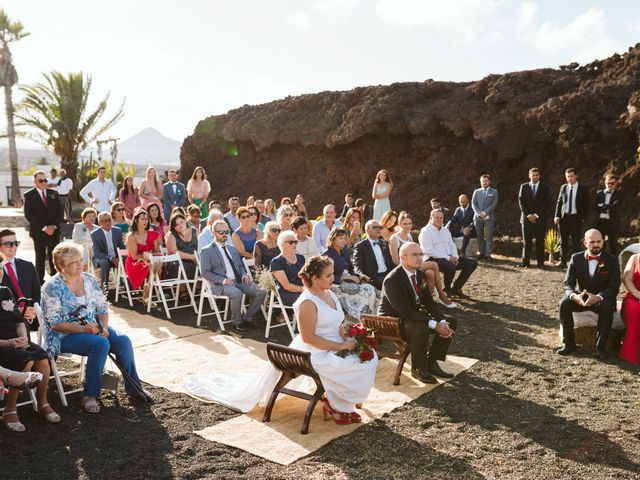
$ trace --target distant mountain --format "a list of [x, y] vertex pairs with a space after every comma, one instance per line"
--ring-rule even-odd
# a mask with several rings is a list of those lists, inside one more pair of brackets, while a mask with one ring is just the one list
[[118, 146], [118, 160], [135, 164], [172, 165], [179, 166], [180, 160], [179, 161], [181, 143], [165, 136], [157, 130], [151, 127], [149, 127], [121, 142]]

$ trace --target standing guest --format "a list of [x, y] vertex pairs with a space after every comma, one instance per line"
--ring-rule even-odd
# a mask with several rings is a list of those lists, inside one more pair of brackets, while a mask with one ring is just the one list
[[459, 195], [459, 205], [456, 209], [453, 216], [446, 225], [450, 232], [453, 238], [463, 237], [462, 246], [459, 253], [464, 256], [465, 256], [470, 239], [476, 237], [474, 218], [474, 211], [469, 205], [469, 200], [466, 194]]
[[[198, 246], [198, 234], [195, 228], [188, 225], [186, 218], [182, 213], [176, 212], [171, 217], [169, 224], [169, 230], [165, 237], [168, 255], [172, 255], [178, 253], [182, 261], [185, 272], [188, 279], [194, 279], [195, 277], [197, 259], [196, 258], [196, 253]], [[169, 278], [177, 278], [178, 274], [178, 262], [168, 264], [168, 274]]]
[[256, 206], [246, 207], [249, 211], [251, 216], [251, 225], [259, 230], [262, 235], [264, 231], [264, 224], [262, 215]]
[[63, 213], [57, 192], [45, 188], [47, 181], [44, 171], [39, 170], [33, 173], [34, 188], [26, 192], [24, 198], [24, 214], [29, 226], [29, 234], [34, 243], [36, 266], [40, 283], [44, 283], [45, 267], [45, 259], [48, 253], [49, 259], [49, 271], [52, 276], [55, 272], [52, 257], [52, 251], [60, 241], [59, 226], [63, 218]]
[[354, 197], [352, 193], [347, 193], [345, 196], [345, 203], [341, 212], [339, 218], [344, 221], [349, 210], [355, 206], [354, 203]]
[[264, 268], [269, 269], [272, 260], [281, 253], [280, 252], [277, 242], [278, 235], [282, 232], [276, 221], [269, 221], [265, 226], [265, 235], [263, 239], [256, 242], [253, 251], [253, 256], [256, 268]]
[[240, 222], [237, 216], [237, 211], [240, 206], [240, 202], [238, 197], [231, 197], [228, 201], [228, 206], [229, 210], [224, 216], [224, 218], [230, 228], [232, 232], [236, 230], [240, 227]]
[[104, 292], [108, 289], [109, 275], [111, 269], [118, 267], [119, 260], [118, 253], [118, 249], [126, 249], [123, 239], [124, 232], [117, 228], [113, 228], [112, 216], [107, 212], [101, 212], [98, 216], [98, 221], [100, 228], [91, 233], [94, 267], [100, 269], [100, 285]]
[[[125, 205], [121, 202], [114, 202], [111, 207], [110, 215], [112, 222], [112, 226], [119, 229], [123, 235], [128, 233], [130, 226], [130, 220], [127, 219], [126, 214], [126, 209]], [[98, 223], [100, 223], [99, 220], [99, 215], [98, 218]]]
[[[221, 210], [211, 209], [209, 215], [207, 218], [207, 225], [199, 236], [198, 239], [198, 254], [200, 254], [203, 248], [204, 248], [212, 243], [215, 237], [213, 236], [212, 226], [215, 220], [224, 219]], [[228, 236], [227, 244], [232, 245], [232, 242], [230, 236]]]
[[60, 169], [60, 180], [58, 184], [58, 193], [62, 204], [66, 222], [72, 223], [71, 200], [70, 194], [73, 189], [73, 181], [68, 177], [65, 169]]
[[571, 255], [581, 250], [581, 242], [583, 223], [586, 220], [590, 204], [588, 187], [578, 183], [577, 173], [575, 168], [569, 168], [565, 170], [565, 176], [567, 183], [561, 186], [556, 204], [554, 223], [559, 226], [561, 241], [562, 252], [561, 267], [566, 268], [567, 262]]
[[260, 216], [259, 221], [263, 224], [267, 224], [265, 223], [274, 219], [266, 215], [265, 210], [265, 203], [266, 202], [261, 199], [256, 199], [254, 205], [258, 210], [260, 212]]
[[308, 218], [306, 207], [304, 203], [304, 198], [302, 194], [297, 194], [294, 200], [294, 205], [297, 209], [299, 215], [305, 217], [303, 218]]
[[[150, 230], [150, 224], [147, 211], [141, 208], [134, 212], [132, 221], [131, 230], [126, 239], [128, 254], [125, 264], [125, 270], [129, 281], [134, 290], [139, 289], [150, 275], [151, 269], [151, 260], [153, 255], [159, 253], [161, 242], [160, 234], [156, 231]], [[149, 297], [149, 286], [147, 282], [144, 288], [143, 295], [143, 302], [146, 303]], [[153, 264], [154, 269], [161, 269], [161, 264]]]
[[61, 179], [58, 175], [58, 172], [56, 168], [51, 168], [50, 173], [50, 177], [47, 184], [47, 188], [57, 191], [58, 191], [59, 184]]
[[[444, 291], [450, 295], [455, 295], [462, 298], [469, 298], [461, 290], [478, 265], [477, 260], [466, 257], [459, 256], [454, 242], [448, 229], [443, 228], [444, 216], [439, 210], [432, 210], [430, 216], [430, 221], [421, 231], [419, 237], [419, 243], [425, 253], [425, 260], [430, 260], [437, 263], [444, 276]], [[452, 285], [456, 270], [462, 271]]]
[[389, 198], [394, 186], [387, 170], [380, 170], [376, 175], [372, 192], [372, 197], [374, 200], [373, 219], [380, 221], [384, 213], [392, 209], [391, 207]]
[[623, 282], [626, 288], [627, 292], [624, 298], [622, 308], [622, 317], [625, 323], [626, 329], [625, 337], [619, 355], [621, 359], [636, 365], [640, 364], [640, 254], [634, 254], [629, 258], [623, 274]]
[[176, 169], [172, 168], [168, 171], [169, 181], [165, 183], [163, 187], [162, 202], [164, 206], [164, 215], [165, 219], [170, 219], [172, 211], [174, 207], [184, 207], [186, 203], [186, 194], [184, 184], [178, 181], [178, 174]]
[[380, 220], [381, 230], [381, 236], [386, 242], [390, 241], [392, 235], [397, 232], [398, 214], [394, 211], [390, 210], [390, 211], [385, 212]]
[[361, 210], [357, 208], [352, 208], [347, 213], [344, 219], [344, 224], [343, 226], [348, 236], [346, 244], [346, 248], [349, 255], [351, 255], [354, 244], [362, 239], [364, 222]]
[[46, 340], [48, 353], [55, 358], [62, 351], [87, 356], [86, 373], [86, 380], [83, 392], [82, 405], [86, 412], [96, 414], [101, 410], [96, 398], [101, 392], [103, 370], [109, 351], [114, 353], [118, 363], [128, 374], [124, 381], [125, 389], [131, 400], [135, 401], [140, 398], [135, 387], [130, 383], [129, 378], [135, 382], [138, 390], [142, 388], [136, 369], [132, 344], [129, 338], [109, 327], [108, 304], [95, 278], [81, 270], [81, 253], [74, 244], [66, 242], [57, 246], [53, 253], [58, 274], [49, 279], [43, 287], [43, 312], [46, 319]]
[[[209, 281], [213, 295], [224, 295], [229, 297], [230, 305], [230, 319], [233, 323], [236, 330], [243, 331], [255, 327], [253, 319], [263, 303], [267, 293], [264, 289], [252, 282], [250, 273], [246, 269], [236, 249], [226, 244], [229, 233], [228, 225], [222, 220], [216, 220], [213, 224], [212, 228], [215, 238], [214, 242], [201, 251], [201, 265], [203, 278]], [[244, 315], [241, 314], [241, 306], [243, 294], [251, 300]]]
[[447, 208], [442, 206], [441, 201], [438, 197], [435, 197], [430, 200], [430, 205], [432, 210], [437, 210], [441, 211], [444, 215], [444, 220], [445, 224], [449, 222], [451, 215], [450, 209]]
[[197, 232], [197, 235], [199, 235], [202, 229], [206, 227], [206, 220], [201, 222], [201, 217], [202, 213], [201, 209], [196, 205], [189, 205], [186, 212], [188, 215], [187, 226], [191, 228], [195, 228]]
[[162, 216], [160, 206], [154, 203], [150, 203], [147, 210], [150, 229], [151, 229], [159, 233], [161, 239], [161, 243], [164, 244], [165, 229], [166, 223], [165, 219]]
[[96, 223], [97, 213], [95, 209], [89, 207], [84, 209], [81, 215], [81, 222], [75, 224], [72, 234], [72, 241], [81, 246], [83, 254], [84, 271], [87, 271], [93, 247], [92, 246], [91, 233], [98, 229]]
[[284, 205], [279, 208], [277, 214], [276, 220], [280, 226], [281, 230], [284, 231], [291, 230], [291, 222], [294, 216], [294, 212], [292, 208], [288, 205]]
[[612, 174], [608, 174], [605, 178], [605, 184], [606, 188], [597, 192], [594, 198], [594, 209], [596, 217], [595, 227], [600, 231], [606, 240], [606, 244], [610, 252], [614, 255], [618, 255], [618, 234], [620, 230], [620, 222], [619, 213], [622, 207], [623, 200], [622, 194], [618, 189], [618, 177]]
[[250, 194], [247, 198], [245, 207], [250, 207], [255, 205], [255, 196], [251, 195]]
[[608, 356], [605, 350], [613, 319], [613, 314], [616, 308], [616, 297], [618, 293], [620, 284], [620, 269], [617, 257], [602, 250], [604, 241], [601, 232], [595, 229], [586, 231], [584, 243], [587, 251], [574, 254], [571, 258], [565, 277], [563, 286], [565, 294], [560, 303], [560, 318], [563, 330], [564, 346], [556, 352], [561, 355], [568, 355], [576, 350], [573, 313], [589, 310], [598, 314], [596, 351], [596, 357], [602, 360], [607, 360]]
[[379, 291], [382, 287], [383, 280], [386, 276], [394, 267], [388, 244], [380, 238], [381, 227], [378, 221], [374, 220], [370, 220], [365, 225], [367, 237], [355, 245], [354, 254], [354, 271], [365, 281], [374, 285]]
[[142, 201], [141, 206], [146, 210], [148, 210], [149, 205], [154, 204], [158, 205], [162, 211], [162, 202], [161, 198], [163, 186], [161, 182], [157, 177], [156, 168], [150, 165], [146, 168], [145, 178], [141, 183], [139, 187], [139, 195]]
[[[417, 244], [408, 241], [400, 249], [401, 264], [394, 269], [384, 281], [382, 291], [382, 300], [378, 309], [378, 315], [392, 316], [400, 318], [400, 327], [403, 337], [409, 344], [411, 355], [411, 375], [424, 383], [438, 383], [433, 375], [444, 378], [452, 378], [454, 375], [445, 371], [438, 365], [437, 361], [445, 361], [447, 352], [457, 326], [457, 321], [451, 317], [445, 317], [433, 299], [430, 292], [423, 288], [425, 274], [419, 269], [425, 254]], [[443, 220], [443, 213], [432, 210], [431, 215], [438, 214]], [[429, 348], [429, 336], [433, 333], [434, 337]]]
[[280, 232], [277, 241], [281, 253], [272, 260], [270, 266], [270, 270], [276, 282], [276, 287], [284, 304], [291, 307], [303, 291], [303, 286], [302, 281], [298, 275], [305, 263], [304, 257], [296, 252], [298, 242], [293, 231], [289, 230]]
[[112, 181], [106, 178], [106, 168], [102, 166], [97, 169], [98, 177], [88, 182], [80, 192], [81, 198], [97, 211], [100, 212], [110, 210], [110, 204], [115, 198], [117, 192], [115, 186]]
[[355, 208], [358, 208], [361, 212], [362, 218], [362, 222], [366, 224], [366, 221], [371, 220], [373, 216], [373, 212], [371, 206], [365, 203], [363, 199], [359, 198], [355, 200]]
[[127, 219], [131, 219], [136, 208], [140, 207], [141, 203], [140, 197], [137, 188], [134, 187], [134, 180], [133, 176], [126, 176], [123, 181], [123, 185], [119, 193], [119, 201], [124, 204]]
[[[192, 176], [187, 184], [187, 194], [189, 203], [193, 204], [201, 208], [202, 214], [203, 217], [207, 217], [209, 209], [208, 200], [211, 191], [211, 187], [203, 167], [199, 166], [194, 169]], [[216, 207], [219, 211], [220, 206]]]
[[264, 216], [269, 218], [271, 220], [266, 220], [268, 221], [277, 219], [276, 218], [276, 209], [274, 200], [270, 198], [269, 198], [264, 201], [264, 206], [265, 208], [264, 212], [262, 212]]
[[493, 231], [495, 223], [495, 216], [494, 211], [497, 206], [499, 198], [497, 190], [492, 187], [489, 174], [483, 174], [480, 178], [481, 188], [476, 189], [472, 196], [472, 208], [474, 212], [474, 223], [478, 246], [479, 254], [479, 258], [491, 260], [493, 241]]
[[534, 237], [536, 242], [536, 259], [539, 268], [544, 268], [545, 255], [544, 254], [544, 239], [546, 232], [546, 227], [549, 210], [551, 206], [551, 195], [548, 185], [540, 181], [540, 174], [538, 168], [530, 168], [529, 173], [530, 182], [521, 184], [518, 196], [519, 205], [521, 210], [521, 221], [524, 242], [522, 258], [522, 263], [517, 266], [521, 268], [528, 268], [530, 265], [530, 257], [532, 248], [532, 244]]
[[308, 236], [309, 229], [308, 226], [307, 219], [301, 216], [297, 216], [291, 224], [292, 229], [298, 241], [296, 252], [301, 255], [307, 260], [311, 257], [320, 254], [320, 253], [314, 240]]
[[240, 222], [240, 227], [233, 232], [231, 237], [234, 246], [242, 258], [245, 258], [249, 260], [253, 258], [253, 253], [256, 241], [262, 240], [262, 235], [258, 229], [252, 225], [252, 217], [248, 208], [244, 207], [239, 207], [237, 211], [237, 215]]
[[221, 212], [223, 211], [222, 206], [222, 202], [219, 200], [215, 199], [209, 202], [209, 211], [213, 210], [217, 210]]
[[336, 220], [336, 214], [335, 205], [329, 204], [324, 206], [323, 211], [323, 220], [317, 221], [313, 227], [312, 236], [320, 252], [324, 251], [329, 234], [333, 226], [342, 227], [342, 223], [338, 220]]

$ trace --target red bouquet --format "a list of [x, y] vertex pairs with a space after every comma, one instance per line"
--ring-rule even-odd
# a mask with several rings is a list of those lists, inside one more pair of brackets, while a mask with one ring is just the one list
[[350, 354], [357, 354], [361, 362], [369, 361], [373, 359], [375, 350], [378, 346], [378, 342], [375, 337], [375, 333], [373, 329], [367, 327], [361, 323], [357, 323], [357, 324], [346, 327], [345, 332], [347, 337], [353, 338], [356, 342], [356, 346], [353, 351], [345, 350], [338, 351], [337, 355], [343, 358]]

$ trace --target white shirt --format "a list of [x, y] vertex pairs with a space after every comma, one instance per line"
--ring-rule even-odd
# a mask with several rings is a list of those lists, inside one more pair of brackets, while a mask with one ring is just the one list
[[[318, 251], [323, 252], [326, 248], [326, 242], [328, 237], [331, 230], [328, 226], [325, 219], [322, 219], [314, 224], [312, 232], [312, 236], [318, 248]], [[335, 219], [333, 227], [342, 227], [343, 225], [339, 220]]]
[[69, 193], [73, 188], [73, 182], [70, 178], [66, 177], [65, 178], [61, 180], [58, 187], [58, 191], [60, 195], [68, 195]]
[[235, 281], [236, 279], [234, 271], [232, 266], [223, 249], [226, 245], [221, 244], [217, 241], [212, 242], [217, 246], [223, 259], [225, 265], [226, 273], [227, 278]]
[[376, 241], [368, 238], [373, 250], [378, 266], [378, 273], [385, 273], [387, 270], [386, 262], [385, 262], [383, 254], [381, 247], [377, 242], [381, 241], [381, 239]]
[[[597, 259], [588, 260], [589, 276], [593, 277], [597, 268], [600, 258], [600, 254], [599, 256], [598, 254]], [[589, 255], [588, 251], [585, 254], [587, 260]]]
[[568, 213], [571, 214], [577, 214], [576, 201], [576, 196], [578, 187], [578, 183], [577, 181], [574, 185], [568, 184], [569, 188], [569, 192], [567, 193], [568, 197], [568, 199], [570, 194], [571, 202], [569, 206], [568, 204]]
[[58, 191], [59, 181], [60, 183], [60, 178], [58, 175], [57, 177], [48, 179], [48, 183], [47, 188], [57, 191]]
[[109, 258], [115, 258], [116, 256], [114, 249], [112, 235], [112, 231], [110, 228], [107, 232], [107, 230], [101, 229], [104, 233], [106, 240], [107, 246], [107, 250]]
[[306, 261], [312, 256], [317, 255], [320, 253], [315, 242], [311, 237], [307, 236], [304, 241], [300, 241], [296, 236], [298, 243], [296, 249], [296, 253], [304, 256]]
[[419, 235], [419, 243], [425, 253], [425, 260], [432, 258], [441, 258], [448, 259], [451, 257], [458, 257], [458, 252], [449, 230], [443, 227], [438, 230], [432, 223], [428, 223], [425, 227], [423, 227]]
[[[224, 216], [231, 228], [231, 231], [234, 232], [240, 227], [240, 221], [237, 216], [230, 211], [224, 215]], [[229, 235], [230, 239], [231, 235]]]
[[[605, 206], [609, 205], [611, 197], [613, 191], [611, 191], [605, 190], [605, 195], [604, 206]], [[599, 218], [604, 219], [610, 219], [610, 216], [608, 212], [604, 212], [600, 213]]]
[[[84, 200], [95, 208], [99, 212], [110, 211], [110, 203], [115, 197], [116, 193], [116, 189], [111, 180], [105, 178], [105, 180], [101, 182], [98, 178], [92, 180], [80, 191], [80, 195]], [[95, 201], [96, 202], [92, 204], [91, 198], [87, 195], [91, 193]]]
[[4, 263], [4, 270], [5, 274], [10, 281], [10, 279], [8, 275], [7, 265], [10, 263], [17, 280], [18, 278], [18, 274], [15, 260], [15, 256], [12, 260], [6, 260]]
[[[416, 272], [412, 273], [403, 266], [402, 267], [403, 269], [409, 278], [409, 281], [412, 287], [416, 300], [416, 302], [420, 300], [418, 295], [413, 287], [412, 277], [415, 276], [417, 283], [417, 277]], [[436, 320], [431, 319], [428, 323], [430, 329], [435, 330], [437, 324]], [[446, 324], [446, 320], [443, 319], [439, 321], [441, 322], [445, 322]]]

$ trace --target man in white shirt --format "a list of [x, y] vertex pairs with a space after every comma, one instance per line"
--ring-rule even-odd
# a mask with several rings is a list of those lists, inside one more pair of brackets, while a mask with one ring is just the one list
[[318, 251], [322, 252], [327, 249], [326, 242], [331, 231], [335, 226], [342, 227], [342, 222], [336, 219], [336, 210], [334, 205], [330, 204], [324, 206], [323, 211], [323, 219], [315, 223], [312, 232], [312, 236], [316, 244]]
[[[469, 298], [462, 292], [462, 288], [478, 265], [477, 260], [458, 255], [457, 249], [448, 229], [443, 227], [444, 217], [443, 213], [434, 209], [430, 215], [430, 221], [421, 231], [419, 237], [419, 243], [425, 253], [425, 260], [435, 261], [438, 265], [444, 276], [444, 289], [447, 294], [457, 296], [461, 298]], [[452, 285], [456, 270], [462, 270], [458, 277]]]
[[237, 211], [240, 206], [240, 202], [238, 197], [231, 197], [228, 201], [229, 212], [224, 215], [224, 218], [230, 228], [232, 233], [240, 227], [240, 221], [236, 214]]
[[56, 168], [51, 168], [50, 173], [50, 179], [49, 179], [47, 184], [47, 188], [57, 191], [61, 179], [58, 175], [58, 172]]
[[99, 167], [97, 172], [98, 174], [98, 178], [92, 180], [79, 192], [82, 199], [99, 212], [110, 211], [110, 204], [114, 199], [116, 195], [116, 189], [111, 180], [105, 178], [106, 172], [106, 167]]
[[292, 228], [298, 242], [296, 249], [296, 253], [304, 256], [306, 261], [313, 256], [321, 253], [318, 249], [314, 240], [308, 236], [308, 227], [307, 220], [301, 216], [295, 218], [291, 224]]
[[60, 179], [58, 183], [58, 191], [61, 202], [63, 206], [63, 209], [66, 221], [72, 223], [73, 221], [71, 215], [71, 206], [70, 193], [73, 188], [73, 182], [66, 174], [66, 170], [61, 168], [60, 173]]

